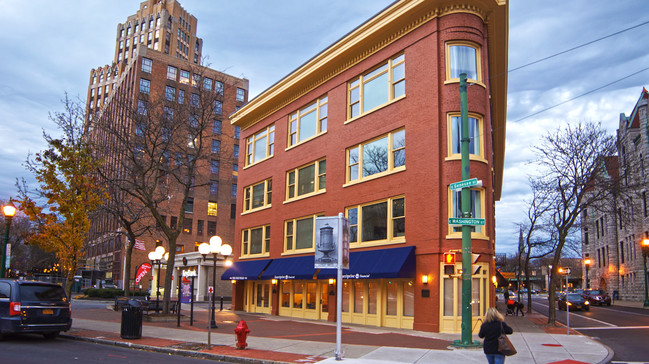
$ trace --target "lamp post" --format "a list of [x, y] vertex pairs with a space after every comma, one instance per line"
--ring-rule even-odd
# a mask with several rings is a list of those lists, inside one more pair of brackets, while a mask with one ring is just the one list
[[156, 246], [155, 250], [149, 253], [148, 256], [154, 266], [157, 265], [156, 292], [156, 313], [159, 312], [160, 292], [159, 287], [160, 289], [160, 274], [163, 257], [166, 260], [168, 256], [168, 252], [165, 252], [165, 248], [162, 245], [161, 240], [156, 240]]
[[[222, 239], [218, 236], [212, 236], [209, 243], [201, 243], [198, 248], [199, 252], [203, 257], [204, 260], [209, 260], [213, 261], [213, 285], [216, 286], [216, 264], [219, 254], [223, 255], [226, 260], [232, 252], [232, 247], [228, 244], [222, 244]], [[215, 289], [212, 290], [211, 314], [210, 327], [213, 328], [217, 328], [215, 320]], [[210, 254], [212, 254], [211, 258], [206, 257]]]
[[643, 256], [644, 271], [645, 283], [645, 298], [643, 306], [645, 307], [649, 307], [649, 289], [648, 287], [649, 281], [647, 269], [647, 257], [649, 254], [649, 238], [644, 238], [641, 243], [641, 245]]
[[588, 275], [589, 267], [591, 263], [591, 259], [590, 258], [586, 258], [584, 261], [585, 269], [585, 289], [589, 289], [589, 282]]
[[7, 247], [9, 243], [9, 235], [10, 227], [12, 219], [16, 212], [16, 208], [13, 204], [10, 197], [9, 202], [3, 207], [3, 211], [5, 218], [5, 232], [4, 241], [2, 245], [2, 260], [0, 266], [0, 278], [5, 278], [6, 253]]

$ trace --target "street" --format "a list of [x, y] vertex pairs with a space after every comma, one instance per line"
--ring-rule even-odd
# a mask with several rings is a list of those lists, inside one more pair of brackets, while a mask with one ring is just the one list
[[[649, 311], [638, 308], [618, 306], [614, 304], [610, 306], [592, 306], [589, 311], [570, 311], [570, 328], [576, 330], [597, 340], [613, 349], [615, 353], [613, 361], [638, 361], [642, 362], [649, 361], [649, 352], [647, 348], [647, 338], [649, 338]], [[543, 295], [538, 296], [534, 295], [532, 298], [534, 310], [544, 315], [548, 316], [548, 304], [547, 297]], [[557, 321], [565, 325], [567, 316], [566, 311], [556, 310]]]
[[210, 360], [178, 356], [174, 356], [170, 359], [170, 354], [145, 351], [114, 346], [91, 343], [61, 338], [53, 340], [45, 340], [42, 335], [13, 335], [5, 337], [0, 343], [1, 363], [16, 363], [29, 364], [43, 363], [60, 364], [73, 362], [84, 363], [139, 363], [158, 363], [173, 360], [174, 363], [202, 363], [213, 362]]

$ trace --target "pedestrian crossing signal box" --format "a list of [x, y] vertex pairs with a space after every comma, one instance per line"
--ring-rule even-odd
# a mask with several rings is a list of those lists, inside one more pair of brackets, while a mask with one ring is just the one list
[[455, 274], [455, 253], [451, 252], [449, 252], [443, 254], [444, 272], [445, 275], [451, 275]]

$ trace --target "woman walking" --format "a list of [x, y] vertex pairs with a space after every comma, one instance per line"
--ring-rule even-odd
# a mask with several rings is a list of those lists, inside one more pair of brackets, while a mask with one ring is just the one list
[[503, 331], [506, 334], [512, 334], [514, 330], [505, 323], [503, 315], [497, 311], [495, 307], [489, 307], [486, 313], [485, 321], [481, 326], [478, 336], [484, 338], [483, 349], [489, 364], [503, 364], [505, 361], [505, 355], [498, 352], [498, 338]]

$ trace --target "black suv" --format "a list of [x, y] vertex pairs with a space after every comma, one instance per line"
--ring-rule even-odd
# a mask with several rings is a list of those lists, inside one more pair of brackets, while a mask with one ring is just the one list
[[59, 284], [9, 279], [0, 279], [0, 339], [4, 334], [25, 333], [41, 333], [48, 339], [53, 339], [62, 331], [68, 331], [72, 324], [70, 304], [63, 288]]

